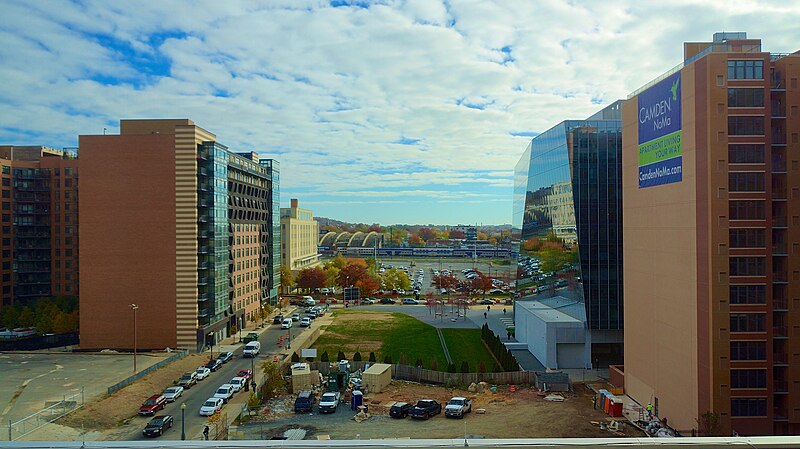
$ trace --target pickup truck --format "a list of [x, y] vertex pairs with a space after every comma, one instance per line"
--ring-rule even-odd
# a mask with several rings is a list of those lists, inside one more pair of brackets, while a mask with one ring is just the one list
[[465, 414], [471, 412], [471, 400], [463, 397], [452, 397], [448, 402], [445, 407], [445, 417], [452, 417], [463, 418]]
[[430, 399], [424, 399], [418, 401], [416, 405], [411, 410], [409, 413], [410, 418], [427, 419], [433, 416], [441, 413], [441, 404], [434, 400]]
[[321, 397], [319, 403], [319, 414], [328, 413], [335, 413], [337, 409], [338, 404], [340, 397], [340, 393], [336, 392], [325, 392]]

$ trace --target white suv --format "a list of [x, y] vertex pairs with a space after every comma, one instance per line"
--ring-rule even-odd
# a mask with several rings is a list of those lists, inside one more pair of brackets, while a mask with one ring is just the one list
[[292, 327], [293, 323], [293, 321], [289, 318], [285, 319], [284, 319], [281, 326], [281, 329], [288, 329]]

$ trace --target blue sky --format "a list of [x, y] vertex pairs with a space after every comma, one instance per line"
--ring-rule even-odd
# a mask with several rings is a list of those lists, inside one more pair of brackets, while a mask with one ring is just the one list
[[769, 52], [790, 52], [800, 49], [800, 9], [784, 1], [701, 1], [643, 2], [631, 0], [608, 2], [505, 0], [358, 0], [209, 1], [192, 3], [173, 1], [6, 1], [0, 31], [0, 144], [42, 144], [57, 147], [76, 146], [78, 134], [116, 133], [119, 118], [189, 118], [217, 135], [220, 142], [237, 151], [256, 151], [281, 162], [283, 203], [295, 196], [318, 216], [371, 223], [510, 223], [513, 168], [532, 136], [565, 119], [581, 119], [625, 95], [682, 61], [682, 42], [709, 40], [715, 30], [747, 31], [752, 38], [761, 38]]

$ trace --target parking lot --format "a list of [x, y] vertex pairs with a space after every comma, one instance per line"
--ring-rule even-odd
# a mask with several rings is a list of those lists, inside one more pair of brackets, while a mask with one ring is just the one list
[[[88, 402], [107, 393], [107, 388], [133, 374], [132, 354], [102, 354], [48, 353], [0, 353], [0, 370], [3, 380], [0, 384], [0, 419], [5, 423], [17, 421], [42, 409], [49, 403], [60, 401], [66, 396], [83, 393], [84, 400]], [[160, 354], [140, 354], [137, 358], [138, 369], [143, 369], [163, 359], [167, 355]], [[7, 432], [0, 437], [0, 439], [7, 439]]]
[[[293, 433], [303, 434], [304, 439], [330, 438], [334, 440], [349, 439], [455, 438], [465, 437], [504, 438], [591, 437], [609, 437], [614, 435], [591, 423], [604, 420], [603, 412], [593, 409], [589, 398], [582, 395], [566, 394], [566, 401], [557, 403], [545, 401], [529, 388], [518, 388], [512, 393], [507, 386], [499, 387], [497, 392], [472, 393], [467, 391], [414, 383], [393, 381], [387, 390], [378, 394], [368, 394], [364, 401], [369, 405], [369, 419], [359, 423], [352, 418], [357, 413], [344, 404], [340, 405], [336, 413], [320, 415], [315, 406], [312, 413], [296, 414], [292, 411], [294, 395], [272, 400], [267, 406], [269, 412], [236, 429], [233, 436], [238, 439], [262, 439], [281, 438], [287, 430], [294, 429]], [[395, 401], [411, 402], [425, 398], [434, 399], [443, 404], [452, 396], [465, 396], [473, 399], [473, 411], [463, 419], [451, 419], [439, 414], [427, 420], [393, 419], [388, 416], [388, 407]], [[480, 408], [485, 410], [482, 415], [476, 411]]]
[[498, 278], [509, 281], [514, 273], [514, 269], [512, 265], [501, 265], [485, 260], [478, 260], [474, 262], [472, 260], [452, 259], [445, 259], [441, 260], [435, 259], [392, 259], [390, 260], [379, 260], [385, 266], [392, 266], [396, 268], [402, 266], [408, 268], [412, 278], [416, 277], [418, 270], [423, 270], [424, 278], [420, 295], [422, 297], [430, 292], [438, 295], [439, 291], [432, 284], [434, 270], [449, 270], [461, 280], [466, 280], [462, 270], [468, 269], [474, 269], [482, 272], [494, 278]]

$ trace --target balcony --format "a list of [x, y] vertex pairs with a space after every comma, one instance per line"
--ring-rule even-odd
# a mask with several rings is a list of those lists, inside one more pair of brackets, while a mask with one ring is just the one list
[[204, 276], [200, 276], [202, 277], [198, 277], [197, 285], [200, 286], [207, 286], [209, 282], [209, 281], [208, 277]]
[[211, 266], [212, 265], [208, 262], [199, 262], [198, 265], [198, 269], [201, 270], [206, 270], [210, 268]]
[[778, 283], [788, 283], [788, 276], [787, 272], [773, 272], [772, 274], [773, 282]]
[[771, 105], [771, 114], [773, 119], [786, 119], [786, 109], [784, 105], [780, 103], [774, 103], [774, 101]]
[[786, 216], [773, 216], [772, 219], [772, 225], [773, 227], [782, 228], [786, 228], [787, 226], [787, 220]]
[[788, 355], [785, 353], [774, 353], [773, 356], [773, 365], [788, 365]]
[[208, 246], [200, 246], [198, 249], [198, 254], [209, 254], [210, 250], [210, 247]]
[[206, 223], [209, 222], [209, 218], [207, 215], [203, 214], [198, 216], [198, 222], [202, 223]]
[[787, 326], [773, 326], [773, 338], [788, 338]]
[[788, 254], [787, 251], [787, 245], [784, 241], [779, 243], [773, 243], [772, 247], [772, 251], [773, 255], [775, 255], [784, 256]]
[[214, 315], [213, 309], [207, 308], [203, 309], [198, 310], [198, 317], [201, 318], [209, 317]]
[[788, 309], [788, 303], [786, 299], [784, 298], [773, 298], [773, 311], [787, 311]]
[[788, 382], [784, 380], [774, 380], [773, 383], [773, 391], [776, 393], [788, 393]]

